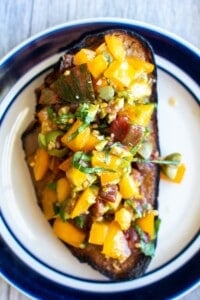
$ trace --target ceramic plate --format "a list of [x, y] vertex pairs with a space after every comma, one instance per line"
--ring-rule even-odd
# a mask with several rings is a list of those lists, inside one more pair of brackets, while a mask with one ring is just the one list
[[[12, 51], [0, 62], [1, 106], [0, 152], [1, 162], [0, 170], [1, 214], [0, 226], [2, 235], [1, 244], [1, 266], [3, 277], [13, 285], [31, 298], [54, 299], [89, 299], [107, 297], [111, 299], [120, 299], [125, 296], [140, 299], [158, 299], [183, 295], [187, 291], [197, 285], [200, 273], [196, 263], [200, 257], [198, 252], [200, 241], [198, 233], [199, 229], [200, 193], [199, 177], [200, 163], [199, 157], [200, 149], [200, 141], [199, 136], [200, 130], [199, 71], [199, 55], [197, 50], [191, 45], [174, 35], [153, 26], [128, 20], [112, 19], [93, 20], [92, 19], [64, 24], [48, 30], [28, 40]], [[45, 220], [38, 206], [25, 161], [20, 136], [34, 115], [35, 101], [34, 90], [42, 81], [53, 65], [69, 46], [87, 34], [113, 28], [119, 28], [132, 30], [144, 36], [151, 44], [154, 50], [158, 71], [158, 94], [159, 98], [158, 113], [160, 145], [162, 155], [174, 152], [182, 153], [184, 163], [186, 167], [186, 173], [181, 184], [172, 184], [166, 181], [160, 181], [159, 206], [160, 214], [162, 221], [155, 256], [143, 277], [134, 280], [118, 282], [109, 280], [86, 264], [79, 263], [53, 234], [50, 227]]]

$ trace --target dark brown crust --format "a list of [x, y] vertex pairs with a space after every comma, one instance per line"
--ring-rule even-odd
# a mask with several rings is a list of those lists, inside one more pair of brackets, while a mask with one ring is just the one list
[[[129, 258], [123, 263], [111, 258], [107, 258], [101, 253], [101, 249], [99, 246], [88, 244], [84, 249], [76, 248], [71, 246], [67, 246], [73, 254], [82, 262], [86, 262], [103, 274], [115, 280], [125, 280], [141, 276], [145, 271], [151, 259], [143, 254], [137, 249], [133, 250]], [[133, 55], [155, 64], [151, 48], [147, 42], [140, 36], [134, 33], [121, 30], [113, 31], [112, 29], [112, 33], [122, 38], [126, 47], [127, 55]], [[159, 169], [157, 165], [153, 164], [140, 164], [138, 167], [143, 177], [143, 191], [147, 202], [152, 204], [156, 210], [158, 207], [157, 198], [158, 194], [159, 176]], [[35, 123], [30, 131], [30, 128], [26, 130], [22, 137], [23, 146], [27, 160], [34, 152], [36, 140], [35, 139], [37, 131], [37, 126]], [[68, 52], [69, 54], [73, 54], [79, 49], [85, 47], [93, 49], [102, 43], [103, 37], [109, 31], [87, 37], [76, 47], [71, 48]], [[156, 113], [154, 113], [151, 123], [153, 129], [153, 133], [151, 136], [154, 148], [154, 152], [159, 152], [157, 117]], [[152, 75], [152, 93], [150, 97], [150, 101], [157, 102], [156, 79], [156, 67]], [[32, 177], [38, 198], [40, 198], [40, 193], [41, 189], [40, 184], [35, 182], [33, 176]], [[58, 63], [56, 66], [56, 73], [58, 69]], [[51, 73], [53, 77], [55, 73]], [[62, 59], [60, 63], [62, 64]]]

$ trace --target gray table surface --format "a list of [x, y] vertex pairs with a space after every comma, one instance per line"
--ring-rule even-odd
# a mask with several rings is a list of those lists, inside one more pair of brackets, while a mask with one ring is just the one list
[[[119, 17], [146, 22], [161, 27], [178, 35], [200, 49], [200, 0], [124, 0], [45, 0], [0, 0], [0, 59], [21, 42], [33, 35], [52, 26], [69, 21], [88, 18], [105, 17]], [[0, 300], [24, 300], [28, 298], [5, 281], [1, 278], [0, 283]], [[200, 287], [198, 287], [179, 298], [183, 300], [195, 300], [200, 299]]]

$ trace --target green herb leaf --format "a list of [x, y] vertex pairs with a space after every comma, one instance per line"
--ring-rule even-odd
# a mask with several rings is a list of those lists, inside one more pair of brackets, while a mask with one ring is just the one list
[[145, 243], [142, 239], [140, 242], [140, 246], [141, 252], [147, 256], [153, 257], [155, 252], [155, 244], [154, 240], [150, 241], [151, 242]]
[[61, 204], [57, 202], [56, 202], [54, 203], [53, 204], [53, 208], [55, 215], [61, 216], [60, 217], [62, 220], [63, 221], [65, 222], [67, 218], [66, 219], [65, 206], [64, 204]]
[[92, 101], [96, 98], [95, 97], [92, 83], [92, 79], [86, 64], [81, 64], [83, 65], [76, 66], [70, 70], [69, 69], [69, 74], [65, 74], [60, 75], [58, 79], [52, 84], [52, 88], [59, 96], [63, 101], [76, 103]]
[[79, 215], [79, 216], [75, 218], [75, 222], [77, 226], [78, 227], [82, 229], [83, 229], [84, 225], [84, 216], [83, 215]]
[[144, 159], [136, 157], [135, 156], [132, 160], [132, 162], [145, 163], [153, 163], [163, 165], [177, 165], [181, 162], [180, 161], [160, 159]]
[[48, 88], [44, 88], [41, 90], [41, 94], [39, 100], [39, 104], [46, 105], [55, 104], [57, 101], [58, 96], [55, 93], [55, 92]]
[[47, 112], [49, 120], [50, 120], [54, 121], [56, 116], [56, 114], [53, 109], [52, 106], [48, 106], [47, 108]]
[[142, 229], [136, 224], [135, 223], [135, 228], [140, 238], [140, 246], [141, 252], [147, 256], [153, 257], [155, 250], [155, 240], [154, 240], [147, 242], [145, 240], [145, 235]]
[[57, 186], [57, 182], [56, 181], [52, 181], [54, 182], [51, 182], [47, 184], [47, 188], [54, 190], [56, 190]]
[[161, 219], [157, 217], [154, 222], [155, 234], [155, 238], [156, 238], [158, 233], [161, 222]]
[[61, 125], [69, 124], [68, 123], [69, 120], [74, 118], [75, 117], [74, 114], [68, 113], [66, 114], [62, 114], [56, 117], [56, 121], [55, 119], [56, 124]]

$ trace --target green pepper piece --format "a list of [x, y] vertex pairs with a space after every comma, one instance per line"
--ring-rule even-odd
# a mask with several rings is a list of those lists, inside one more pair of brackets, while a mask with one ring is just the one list
[[181, 154], [179, 153], [173, 153], [169, 155], [167, 155], [164, 159], [164, 160], [174, 162], [176, 162], [176, 164], [172, 164], [164, 165], [161, 164], [161, 168], [163, 172], [169, 179], [173, 180], [176, 176], [178, 169], [179, 164], [180, 166], [181, 158]]
[[48, 132], [45, 136], [47, 146], [49, 143], [56, 143], [56, 141], [58, 137], [63, 135], [63, 132], [59, 130], [54, 130], [56, 131], [52, 131]]
[[109, 101], [113, 99], [114, 95], [115, 92], [113, 87], [111, 86], [105, 86], [100, 88], [99, 87], [98, 94], [99, 92], [99, 97], [104, 100], [107, 101]]
[[61, 149], [56, 149], [48, 150], [48, 152], [51, 156], [55, 156], [61, 158], [65, 156], [67, 154], [68, 150], [67, 148], [63, 148]]

